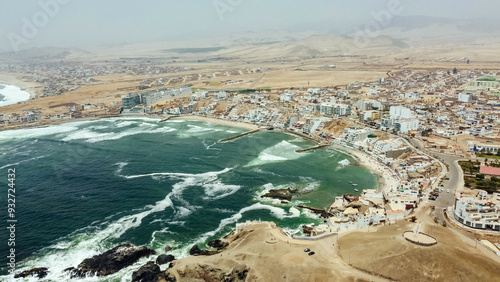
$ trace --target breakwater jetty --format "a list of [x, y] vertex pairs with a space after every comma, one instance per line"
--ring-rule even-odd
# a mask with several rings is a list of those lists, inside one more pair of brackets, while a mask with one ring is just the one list
[[297, 154], [298, 153], [314, 150], [321, 149], [326, 147], [330, 145], [324, 144], [320, 145], [319, 145], [303, 149], [296, 150]]
[[224, 142], [228, 142], [239, 138], [244, 136], [252, 134], [260, 131], [260, 129], [254, 129], [256, 130], [249, 131], [232, 137], [219, 140], [219, 142], [224, 143]]
[[168, 116], [160, 120], [160, 122], [165, 122], [171, 119], [173, 117], [170, 116]]

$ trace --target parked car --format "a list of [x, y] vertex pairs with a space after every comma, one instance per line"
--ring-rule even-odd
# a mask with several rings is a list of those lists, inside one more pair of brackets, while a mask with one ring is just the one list
[[447, 193], [451, 192], [449, 191], [451, 190], [447, 189]]

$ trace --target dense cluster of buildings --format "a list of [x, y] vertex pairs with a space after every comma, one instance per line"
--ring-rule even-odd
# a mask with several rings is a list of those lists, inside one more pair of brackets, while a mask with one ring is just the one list
[[[72, 91], [86, 85], [99, 84], [97, 77], [117, 74], [159, 76], [163, 74], [170, 74], [183, 71], [192, 70], [189, 68], [164, 65], [148, 62], [135, 62], [121, 61], [110, 64], [96, 63], [92, 64], [60, 60], [61, 61], [49, 60], [39, 60], [35, 59], [27, 63], [8, 63], [0, 64], [0, 71], [8, 73], [21, 73], [25, 74], [24, 79], [44, 85], [43, 93], [39, 97], [60, 95], [62, 93]], [[151, 87], [157, 85], [162, 85], [174, 78], [170, 76], [168, 77], [162, 77], [148, 81], [143, 81], [142, 86]]]

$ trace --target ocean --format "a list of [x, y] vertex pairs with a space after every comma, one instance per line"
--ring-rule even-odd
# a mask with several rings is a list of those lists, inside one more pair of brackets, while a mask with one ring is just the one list
[[[177, 120], [165, 122], [148, 118], [111, 118], [102, 120], [74, 122], [47, 127], [0, 132], [0, 184], [3, 188], [0, 197], [3, 207], [0, 219], [7, 228], [7, 209], [8, 169], [15, 168], [16, 224], [15, 240], [17, 272], [35, 267], [49, 267], [48, 281], [66, 281], [64, 269], [78, 264], [84, 259], [103, 252], [123, 242], [147, 246], [162, 254], [166, 246], [174, 248], [170, 253], [179, 258], [187, 256], [190, 248], [196, 243], [202, 248], [209, 240], [226, 235], [234, 228], [236, 223], [251, 220], [273, 221], [290, 233], [300, 232], [302, 223], [322, 223], [316, 216], [295, 206], [300, 203], [324, 209], [334, 201], [334, 197], [347, 193], [355, 193], [350, 181], [356, 183], [359, 190], [378, 187], [376, 176], [364, 168], [356, 165], [352, 157], [330, 149], [296, 153], [297, 149], [313, 146], [312, 142], [293, 135], [269, 131], [256, 133], [223, 144], [217, 140], [243, 133], [244, 129], [229, 127], [206, 122]], [[303, 194], [287, 203], [260, 197], [269, 189], [298, 188]], [[133, 272], [150, 259], [144, 258], [137, 263], [106, 278], [89, 278], [84, 281], [129, 281]], [[8, 280], [6, 258], [9, 253], [8, 232], [2, 232], [0, 249], [3, 259], [0, 279]]]
[[31, 95], [27, 92], [22, 90], [18, 87], [12, 85], [0, 84], [0, 107], [9, 105], [17, 103], [23, 101], [29, 100], [30, 96]]

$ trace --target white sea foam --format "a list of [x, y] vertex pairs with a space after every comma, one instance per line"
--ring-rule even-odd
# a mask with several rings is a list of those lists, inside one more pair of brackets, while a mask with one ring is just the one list
[[230, 185], [224, 184], [219, 180], [212, 183], [208, 183], [203, 185], [206, 197], [203, 198], [205, 199], [216, 200], [226, 197], [235, 193], [242, 187], [238, 185]]
[[189, 129], [185, 132], [196, 133], [201, 133], [217, 131], [222, 131], [222, 129], [219, 129], [211, 127], [203, 127], [195, 125], [188, 125]]
[[339, 168], [342, 168], [350, 165], [350, 164], [349, 160], [345, 159], [343, 160], [342, 160], [338, 162], [339, 166]]
[[300, 211], [295, 208], [290, 208], [288, 214], [284, 209], [267, 205], [260, 203], [256, 203], [252, 205], [242, 209], [237, 213], [228, 218], [222, 219], [219, 224], [218, 228], [212, 231], [206, 233], [196, 239], [195, 242], [202, 242], [213, 236], [222, 230], [227, 226], [235, 223], [242, 218], [243, 214], [250, 211], [259, 210], [267, 210], [275, 217], [280, 219], [289, 218], [295, 218], [300, 216]]
[[300, 154], [295, 152], [297, 150], [301, 148], [286, 141], [281, 141], [281, 142], [262, 151], [257, 158], [251, 161], [247, 166], [255, 166], [262, 165], [268, 163], [284, 161], [288, 160], [292, 160], [300, 158], [304, 153]]
[[162, 133], [166, 133], [175, 131], [177, 130], [173, 128], [165, 127], [157, 128], [152, 130], [148, 128], [140, 127], [135, 127], [119, 132], [104, 132], [102, 133], [93, 131], [88, 128], [82, 129], [72, 133], [63, 138], [62, 137], [62, 141], [84, 140], [85, 142], [92, 143], [100, 142], [104, 141], [117, 140], [125, 137], [139, 134]]
[[[92, 231], [95, 227], [78, 230], [71, 235], [54, 245], [45, 249], [47, 252], [43, 257], [27, 261], [19, 271], [30, 269], [34, 267], [46, 266], [50, 268], [50, 273], [45, 279], [48, 281], [65, 281], [69, 279], [68, 275], [63, 270], [68, 267], [76, 266], [84, 259], [95, 255], [101, 253], [107, 249], [103, 244], [113, 238], [119, 238], [127, 231], [133, 228], [140, 226], [144, 218], [154, 213], [161, 212], [170, 207], [174, 208], [171, 198], [180, 196], [187, 187], [194, 186], [200, 186], [208, 181], [213, 181], [219, 175], [228, 172], [231, 168], [227, 168], [221, 171], [210, 172], [199, 174], [163, 173], [181, 181], [173, 185], [172, 191], [162, 200], [158, 201], [154, 204], [145, 206], [133, 214], [124, 216], [112, 222], [104, 222], [99, 225], [96, 230]], [[125, 269], [109, 277], [130, 277], [128, 273], [144, 264], [148, 259], [144, 259], [130, 267]], [[124, 176], [120, 174], [127, 163], [118, 163], [117, 175], [130, 179], [141, 177], [152, 176], [150, 175], [140, 175]], [[176, 207], [176, 214], [183, 214], [199, 207]], [[96, 278], [92, 277], [82, 281], [100, 281]]]
[[309, 177], [299, 176], [299, 180], [300, 179], [302, 183], [307, 184], [301, 190], [301, 192], [308, 193], [306, 192], [310, 192], [316, 189], [320, 186], [321, 182], [311, 177]]
[[259, 155], [259, 159], [263, 161], [282, 161], [289, 160], [285, 157], [283, 157], [272, 155], [267, 153], [263, 153]]
[[193, 210], [180, 206], [182, 207], [177, 207], [176, 210], [175, 215], [175, 219], [178, 219], [186, 217], [191, 214], [192, 214]]
[[282, 230], [286, 233], [290, 235], [298, 234], [302, 231], [301, 230], [297, 228], [295, 229], [287, 227], [283, 227]]
[[19, 165], [19, 164], [27, 162], [34, 160], [37, 160], [45, 157], [47, 156], [38, 156], [40, 157], [35, 157], [28, 159], [24, 160], [14, 163], [5, 165], [1, 167], [0, 168], [1, 169], [7, 168], [7, 167]]
[[129, 164], [126, 162], [121, 162], [114, 164], [118, 166], [117, 172], [116, 170], [116, 175], [121, 176], [121, 174], [123, 170], [123, 168], [127, 165]]
[[3, 98], [0, 102], [0, 107], [9, 105], [17, 103], [23, 101], [29, 100], [30, 96], [28, 92], [21, 90], [19, 87], [11, 85], [0, 84], [0, 85], [5, 86], [4, 87], [0, 89], [0, 93], [3, 97]]
[[0, 140], [18, 139], [37, 138], [52, 135], [63, 133], [72, 132], [78, 130], [78, 127], [68, 124], [63, 125], [59, 125], [41, 128], [35, 128], [15, 130], [4, 131], [0, 132]]
[[135, 123], [136, 122], [132, 121], [126, 120], [127, 121], [123, 121], [116, 123], [114, 123], [114, 127], [116, 128], [120, 128], [129, 126]]
[[262, 169], [257, 167], [258, 168], [253, 168], [252, 171], [257, 173], [270, 175], [277, 176], [282, 176], [271, 171], [263, 170]]
[[211, 148], [214, 146], [218, 144], [218, 142], [213, 142], [215, 143], [208, 145], [210, 144], [207, 144], [205, 140], [202, 140], [203, 145], [204, 145], [207, 150], [217, 150], [221, 151], [221, 149], [217, 148]]

